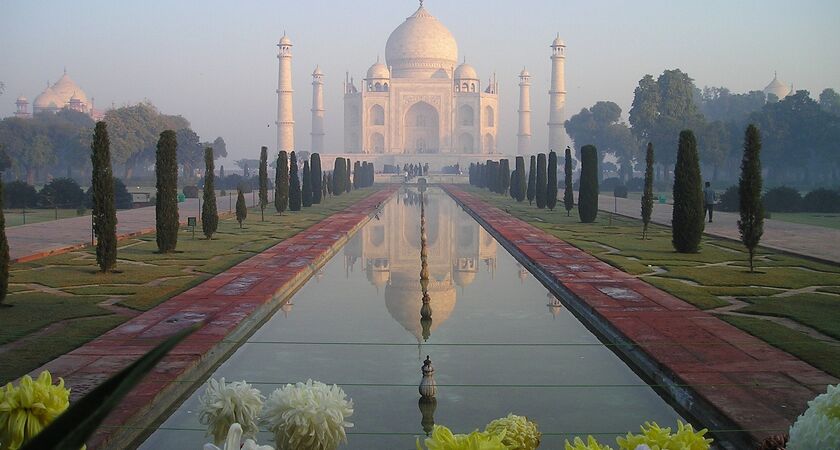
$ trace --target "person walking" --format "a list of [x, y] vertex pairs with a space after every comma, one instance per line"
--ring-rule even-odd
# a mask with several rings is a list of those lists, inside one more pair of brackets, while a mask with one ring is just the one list
[[713, 223], [713, 209], [715, 202], [715, 191], [711, 188], [710, 183], [708, 180], [705, 184], [705, 189], [703, 190], [704, 198], [704, 204], [705, 208], [704, 215], [708, 212], [709, 223]]

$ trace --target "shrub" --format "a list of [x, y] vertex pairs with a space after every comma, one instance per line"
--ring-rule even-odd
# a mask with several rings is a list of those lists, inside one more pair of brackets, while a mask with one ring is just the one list
[[628, 188], [624, 185], [616, 185], [613, 189], [613, 191], [614, 197], [623, 198], [627, 198], [628, 196]]
[[684, 130], [680, 133], [677, 157], [674, 172], [672, 228], [672, 243], [675, 250], [681, 253], [694, 253], [698, 251], [704, 228], [704, 212], [702, 185], [696, 141], [694, 134], [691, 130]]
[[627, 188], [629, 192], [643, 192], [645, 183], [645, 179], [643, 178], [635, 177], [626, 183]]
[[808, 212], [829, 213], [836, 213], [840, 212], [840, 192], [823, 188], [820, 188], [812, 191], [805, 195], [802, 204], [803, 210]]
[[193, 185], [188, 185], [190, 186], [185, 186], [182, 190], [183, 193], [186, 198], [198, 198], [199, 190], [197, 186]]
[[715, 205], [717, 209], [724, 212], [735, 212], [739, 211], [739, 189], [737, 185], [733, 185], [728, 187], [720, 197], [718, 205]]
[[13, 181], [4, 185], [3, 201], [5, 208], [14, 208], [35, 207], [38, 195], [34, 187], [22, 181]]
[[606, 178], [602, 180], [599, 184], [600, 188], [606, 192], [613, 190], [617, 186], [622, 184], [621, 179], [616, 177], [609, 177], [611, 178]]
[[49, 208], [55, 207], [64, 208], [71, 208], [75, 209], [83, 204], [85, 200], [85, 194], [79, 185], [75, 180], [68, 178], [57, 178], [45, 185], [39, 193], [37, 202], [39, 206]]
[[785, 186], [781, 186], [768, 190], [763, 196], [762, 201], [765, 209], [772, 212], [797, 212], [801, 210], [802, 206], [802, 198], [797, 190], [793, 188]]

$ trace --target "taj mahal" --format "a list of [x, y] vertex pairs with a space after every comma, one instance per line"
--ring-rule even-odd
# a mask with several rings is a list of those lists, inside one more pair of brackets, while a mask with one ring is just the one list
[[[500, 126], [499, 87], [495, 74], [482, 78], [473, 66], [459, 58], [457, 41], [447, 27], [431, 14], [420, 0], [420, 7], [389, 35], [385, 48], [385, 61], [377, 60], [360, 80], [347, 73], [344, 80], [343, 131], [344, 148], [340, 152], [324, 150], [324, 74], [317, 66], [312, 75], [312, 123], [310, 149], [325, 156], [345, 156], [356, 160], [399, 165], [421, 159], [435, 167], [501, 158], [505, 154], [531, 154], [530, 73], [523, 69], [519, 74], [519, 121], [516, 147], [509, 147], [498, 142]], [[279, 58], [277, 124], [277, 150], [295, 151], [291, 66], [293, 43], [285, 34], [278, 43]], [[548, 130], [550, 147], [558, 149], [565, 148], [565, 44], [558, 36], [551, 44], [551, 82]]]

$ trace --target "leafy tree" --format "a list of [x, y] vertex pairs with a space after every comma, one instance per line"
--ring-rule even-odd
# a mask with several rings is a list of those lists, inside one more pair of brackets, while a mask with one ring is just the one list
[[498, 180], [499, 184], [499, 193], [503, 195], [508, 191], [510, 180], [510, 176], [509, 159], [501, 159], [499, 162], [499, 176]]
[[738, 225], [741, 240], [749, 252], [749, 259], [750, 271], [754, 272], [754, 255], [763, 233], [764, 214], [761, 199], [762, 185], [761, 164], [760, 159], [761, 141], [759, 130], [752, 124], [747, 127], [745, 135], [744, 150], [741, 168], [741, 176], [739, 182], [739, 204], [740, 218]]
[[[3, 205], [4, 196], [2, 179], [0, 182], [0, 306], [5, 306], [4, 303], [8, 293], [8, 286], [10, 259], [8, 242], [5, 230], [4, 203]], [[0, 170], [0, 176], [3, 174]]]
[[205, 148], [205, 176], [203, 192], [202, 218], [202, 229], [203, 233], [208, 240], [212, 239], [212, 235], [217, 231], [219, 218], [218, 216], [215, 189], [214, 156], [214, 149], [209, 146]]
[[531, 154], [530, 159], [528, 178], [527, 189], [527, 198], [530, 206], [533, 202], [536, 194], [536, 172], [537, 174], [536, 156]]
[[243, 226], [243, 222], [247, 219], [247, 208], [245, 199], [243, 191], [241, 187], [237, 187], [237, 198], [235, 207], [236, 215], [236, 219], [239, 224], [241, 230]]
[[644, 190], [641, 201], [641, 212], [643, 224], [643, 230], [642, 239], [646, 239], [648, 228], [651, 218], [654, 203], [653, 192], [653, 179], [654, 151], [653, 144], [649, 142], [647, 146], [646, 155], [646, 163], [644, 183]]
[[67, 178], [56, 178], [45, 185], [39, 193], [37, 202], [40, 206], [50, 208], [77, 208], [83, 205], [85, 200], [85, 193], [74, 179]]
[[582, 223], [590, 223], [594, 222], [597, 216], [598, 208], [598, 197], [599, 193], [598, 180], [598, 159], [596, 146], [590, 145], [586, 145], [581, 148], [581, 167], [578, 206], [579, 217]]
[[704, 201], [695, 134], [690, 130], [684, 130], [680, 133], [676, 164], [674, 171], [672, 227], [672, 244], [676, 251], [682, 253], [695, 253], [699, 251], [700, 243], [704, 227]]
[[617, 104], [607, 101], [600, 101], [588, 109], [584, 108], [581, 112], [571, 117], [565, 124], [566, 131], [576, 144], [590, 143], [600, 149], [603, 156], [610, 154], [614, 155], [621, 165], [621, 178], [625, 181], [632, 177], [632, 164], [638, 150], [638, 142], [626, 124], [620, 121], [621, 109]]
[[156, 161], [156, 190], [157, 194], [156, 207], [156, 240], [159, 253], [168, 253], [174, 251], [177, 245], [179, 218], [177, 191], [178, 168], [177, 163], [177, 142], [176, 133], [170, 129], [161, 133], [157, 146]]
[[310, 167], [308, 161], [304, 161], [303, 169], [302, 174], [302, 207], [312, 207], [312, 184]]
[[117, 222], [114, 193], [114, 180], [110, 158], [109, 140], [106, 123], [101, 121], [96, 123], [93, 139], [91, 158], [92, 168], [93, 230], [97, 240], [96, 251], [97, 264], [102, 272], [110, 272], [115, 268], [117, 255], [117, 237], [116, 230]]
[[346, 167], [345, 163], [344, 158], [335, 158], [334, 169], [331, 175], [332, 179], [332, 195], [340, 195], [346, 190], [344, 185], [346, 178]]
[[827, 112], [836, 116], [840, 117], [840, 95], [835, 90], [830, 88], [826, 88], [820, 93], [819, 98], [819, 104], [822, 109]]
[[537, 155], [536, 193], [536, 201], [538, 209], [542, 209], [546, 207], [547, 179], [547, 165], [546, 156], [543, 152]]
[[700, 99], [700, 109], [707, 121], [733, 122], [740, 125], [746, 121], [751, 113], [761, 110], [767, 101], [766, 96], [763, 91], [752, 91], [742, 94], [733, 94], [729, 89], [722, 87], [707, 87], [703, 89]]
[[840, 213], [840, 191], [830, 190], [831, 189], [820, 188], [808, 192], [804, 197], [802, 202], [803, 210], [808, 212], [829, 213]]
[[765, 210], [773, 212], [799, 212], [802, 208], [802, 198], [798, 190], [787, 186], [778, 186], [767, 191], [762, 198], [762, 202]]
[[277, 158], [275, 177], [275, 196], [274, 203], [277, 213], [282, 214], [286, 209], [288, 205], [289, 195], [289, 172], [287, 155], [286, 151], [280, 151]]
[[290, 152], [290, 165], [289, 194], [289, 209], [292, 211], [300, 211], [302, 198], [301, 195], [301, 189], [297, 161], [297, 157], [295, 151]]
[[320, 204], [323, 194], [322, 170], [320, 156], [318, 153], [313, 153], [310, 157], [310, 165], [312, 185], [312, 204]]
[[564, 207], [567, 212], [567, 216], [570, 216], [570, 212], [574, 206], [573, 179], [573, 172], [572, 161], [571, 148], [567, 147], [565, 151], [564, 170]]
[[204, 152], [204, 148], [200, 141], [199, 136], [192, 130], [188, 128], [183, 128], [176, 131], [176, 137], [178, 142], [177, 155], [178, 162], [183, 168], [183, 173], [187, 181], [195, 179], [195, 168], [199, 166], [203, 158]]
[[4, 187], [4, 196], [3, 201], [5, 206], [9, 208], [20, 208], [33, 207], [36, 205], [37, 197], [37, 193], [34, 187], [20, 180], [7, 183]]
[[[129, 209], [133, 208], [133, 197], [128, 191], [123, 181], [118, 178], [114, 178], [114, 189], [115, 205], [117, 210], [125, 209]], [[113, 168], [112, 171], [113, 174]]]
[[264, 221], [264, 211], [268, 204], [268, 182], [267, 159], [267, 146], [261, 146], [259, 169], [259, 202], [261, 213], [261, 221]]
[[552, 212], [556, 205], [558, 189], [557, 184], [557, 168], [558, 164], [557, 159], [557, 154], [553, 150], [549, 152], [548, 163], [548, 175], [546, 197], [546, 205]]
[[722, 121], [717, 121], [706, 124], [702, 129], [700, 155], [701, 162], [710, 166], [713, 168], [712, 180], [718, 180], [719, 174], [719, 170], [729, 156], [731, 150], [728, 127]]
[[517, 177], [516, 178], [516, 201], [521, 202], [525, 200], [527, 192], [527, 183], [525, 169], [524, 156], [517, 156], [515, 163]]

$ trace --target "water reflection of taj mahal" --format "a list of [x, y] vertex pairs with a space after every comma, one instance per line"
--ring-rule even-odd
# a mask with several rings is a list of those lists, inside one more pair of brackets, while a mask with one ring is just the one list
[[[384, 289], [386, 307], [392, 317], [419, 340], [422, 335], [420, 320], [420, 309], [422, 305], [422, 291], [419, 279], [420, 265], [420, 216], [419, 197], [415, 191], [408, 190], [400, 193], [396, 200], [385, 204], [379, 217], [354, 236], [344, 248], [345, 262], [348, 270], [364, 270], [368, 280], [380, 290]], [[475, 281], [479, 270], [484, 269], [493, 276], [496, 264], [496, 241], [440, 190], [432, 189], [426, 192], [426, 223], [428, 243], [427, 249], [430, 278], [428, 289], [434, 314], [432, 332], [449, 317], [457, 302], [457, 287], [465, 288]], [[410, 207], [401, 207], [399, 203], [404, 203]]]

